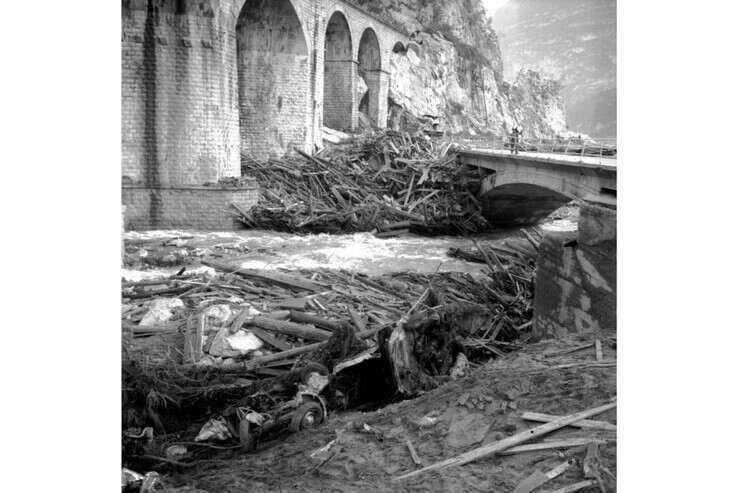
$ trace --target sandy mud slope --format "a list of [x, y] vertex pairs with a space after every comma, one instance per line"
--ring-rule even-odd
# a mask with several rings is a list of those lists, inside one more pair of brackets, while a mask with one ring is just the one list
[[[584, 410], [607, 403], [616, 395], [616, 347], [609, 338], [603, 341], [603, 361], [597, 362], [594, 346], [570, 354], [547, 357], [546, 353], [584, 345], [589, 339], [572, 339], [537, 343], [476, 368], [465, 379], [449, 382], [415, 399], [400, 402], [372, 412], [332, 413], [324, 424], [316, 430], [291, 435], [267, 445], [254, 454], [226, 451], [191, 468], [167, 473], [164, 479], [170, 485], [185, 487], [176, 491], [242, 492], [283, 491], [327, 492], [366, 491], [461, 491], [510, 492], [525, 478], [538, 469], [545, 472], [573, 457], [577, 463], [535, 491], [544, 492], [585, 480], [582, 463], [586, 453], [586, 446], [487, 457], [465, 465], [431, 472], [400, 482], [392, 479], [416, 468], [405, 442], [410, 440], [425, 466], [533, 427], [540, 424], [520, 419], [524, 411], [563, 415]], [[616, 432], [566, 427], [533, 441], [540, 442], [556, 439], [582, 437], [607, 440], [599, 448], [601, 464], [610, 473], [616, 475]], [[616, 424], [616, 408], [591, 418]], [[615, 491], [613, 482], [605, 472], [607, 491]], [[331, 448], [310, 455], [333, 440]], [[360, 432], [364, 424], [369, 425], [371, 433]], [[580, 491], [599, 491], [597, 487], [589, 487]]]

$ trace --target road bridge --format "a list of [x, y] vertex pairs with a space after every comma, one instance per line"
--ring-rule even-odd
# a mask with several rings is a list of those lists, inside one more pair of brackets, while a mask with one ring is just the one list
[[476, 167], [483, 171], [480, 194], [484, 215], [495, 226], [517, 226], [536, 223], [571, 200], [581, 199], [615, 208], [617, 180], [616, 173], [616, 158], [577, 156], [539, 152], [513, 154], [504, 150], [463, 149], [457, 153], [460, 164]]

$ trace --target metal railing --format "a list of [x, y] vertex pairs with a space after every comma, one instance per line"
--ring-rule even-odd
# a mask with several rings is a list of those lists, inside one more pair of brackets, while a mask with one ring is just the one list
[[[531, 152], [553, 154], [561, 154], [575, 156], [584, 156], [604, 158], [615, 158], [617, 154], [616, 138], [585, 139], [577, 137], [555, 138], [532, 139], [520, 138], [516, 144], [517, 152]], [[460, 137], [454, 136], [446, 138], [451, 142], [464, 147], [511, 151], [514, 147], [514, 142], [510, 139], [498, 137]]]

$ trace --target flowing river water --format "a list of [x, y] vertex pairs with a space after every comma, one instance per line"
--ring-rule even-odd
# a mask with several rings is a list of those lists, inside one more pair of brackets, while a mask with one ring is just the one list
[[[338, 235], [321, 234], [299, 235], [271, 231], [251, 230], [220, 232], [203, 232], [167, 230], [140, 232], [125, 232], [124, 239], [131, 243], [170, 238], [182, 238], [180, 243], [192, 247], [223, 252], [224, 258], [235, 266], [263, 269], [342, 269], [374, 275], [403, 271], [425, 273], [439, 271], [456, 271], [479, 274], [482, 266], [445, 255], [450, 247], [468, 248], [473, 245], [471, 238], [450, 236], [430, 237], [409, 234], [400, 237], [380, 239], [369, 233], [342, 234]], [[543, 232], [577, 230], [577, 210], [573, 207], [566, 207], [538, 226]], [[511, 241], [527, 241], [519, 229], [503, 230], [473, 237], [479, 241], [495, 243]], [[174, 273], [177, 269], [159, 268], [143, 270], [124, 269], [122, 275], [127, 280], [136, 280]]]

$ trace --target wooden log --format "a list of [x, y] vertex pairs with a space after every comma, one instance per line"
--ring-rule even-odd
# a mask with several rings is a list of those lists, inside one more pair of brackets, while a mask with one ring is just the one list
[[280, 301], [276, 307], [290, 310], [292, 309], [303, 310], [305, 309], [309, 298], [305, 297], [299, 298], [288, 298]]
[[279, 310], [270, 312], [267, 313], [263, 313], [263, 316], [274, 319], [281, 320], [285, 320], [289, 319], [290, 315], [290, 311], [288, 310]]
[[596, 359], [598, 361], [603, 361], [603, 354], [602, 343], [600, 339], [596, 339], [594, 343], [595, 347]]
[[294, 322], [309, 324], [327, 329], [333, 331], [337, 331], [341, 329], [342, 321], [336, 320], [330, 320], [319, 316], [296, 310], [290, 310], [289, 315], [290, 320]]
[[590, 438], [575, 438], [571, 439], [566, 439], [516, 446], [500, 452], [498, 455], [512, 455], [520, 453], [534, 452], [539, 451], [562, 448], [569, 448], [587, 445], [591, 443], [596, 443], [602, 445], [608, 444], [607, 440]]
[[247, 326], [255, 326], [267, 330], [308, 340], [322, 341], [328, 339], [332, 333], [325, 330], [319, 329], [312, 325], [295, 323], [289, 321], [279, 320], [263, 316], [256, 316], [247, 322]]
[[616, 366], [617, 360], [608, 360], [606, 359], [600, 362], [595, 361], [587, 362], [579, 362], [557, 365], [549, 367], [549, 369], [562, 369], [580, 367], [611, 367]]
[[255, 335], [264, 342], [277, 349], [281, 351], [285, 351], [291, 349], [292, 347], [291, 345], [284, 341], [279, 340], [262, 329], [255, 326], [253, 326], [248, 329]]
[[419, 466], [423, 464], [422, 463], [412, 443], [409, 439], [406, 439], [405, 442], [407, 448], [415, 465]]
[[183, 351], [183, 364], [191, 364], [200, 361], [203, 356], [203, 341], [202, 337], [205, 330], [205, 313], [201, 312], [195, 317], [189, 317], [187, 325], [188, 329], [185, 336]]
[[234, 321], [231, 327], [231, 332], [235, 332], [242, 328], [244, 324], [249, 317], [249, 308], [244, 308], [237, 316]]
[[[585, 429], [591, 429], [613, 431], [617, 431], [617, 426], [606, 421], [594, 420], [584, 420], [571, 424], [568, 426]], [[534, 412], [524, 412], [521, 417], [523, 419], [529, 421], [543, 422], [547, 423], [555, 420], [561, 418], [561, 416]]]
[[539, 250], [539, 242], [537, 242], [527, 230], [523, 228], [519, 229], [523, 232], [529, 242], [531, 243], [535, 250]]
[[122, 292], [122, 298], [133, 299], [140, 299], [166, 295], [173, 295], [180, 294], [190, 289], [190, 286], [186, 285], [181, 285], [183, 286], [168, 287], [160, 289], [130, 293]]
[[374, 235], [377, 238], [387, 238], [401, 236], [401, 235], [409, 233], [410, 230], [406, 228], [402, 229], [392, 230], [387, 231], [379, 232]]
[[551, 357], [563, 355], [583, 350], [588, 349], [594, 346], [593, 342], [589, 343], [570, 348], [549, 352], [544, 353], [544, 357]]
[[426, 467], [394, 478], [394, 482], [405, 479], [427, 472], [465, 464], [494, 454], [569, 425], [574, 423], [602, 413], [616, 407], [616, 402], [612, 402], [600, 406], [565, 416], [559, 419], [516, 434], [504, 439], [485, 445], [443, 461], [438, 462]]
[[583, 489], [590, 486], [594, 486], [598, 483], [594, 480], [585, 480], [587, 481], [582, 481], [560, 488], [545, 493], [574, 493]]
[[182, 321], [167, 322], [161, 324], [147, 325], [143, 326], [132, 322], [128, 320], [121, 319], [122, 329], [130, 331], [133, 335], [146, 333], [149, 334], [160, 333], [177, 332], [183, 324]]
[[251, 278], [289, 288], [294, 289], [308, 291], [321, 291], [326, 288], [314, 282], [295, 276], [272, 271], [234, 267], [224, 263], [211, 260], [202, 260], [201, 264], [226, 272], [235, 273], [244, 277]]
[[562, 463], [545, 473], [539, 470], [536, 471], [526, 478], [514, 489], [512, 493], [529, 493], [554, 478], [560, 475], [573, 465], [573, 460], [569, 460]]
[[410, 221], [400, 221], [398, 222], [390, 223], [381, 227], [381, 231], [388, 231], [400, 229], [409, 228], [414, 224]]

